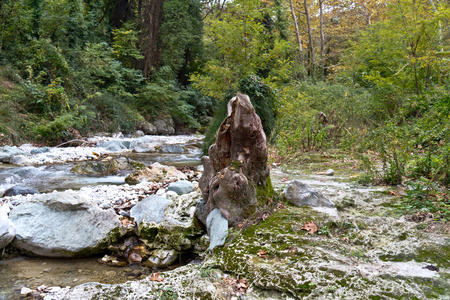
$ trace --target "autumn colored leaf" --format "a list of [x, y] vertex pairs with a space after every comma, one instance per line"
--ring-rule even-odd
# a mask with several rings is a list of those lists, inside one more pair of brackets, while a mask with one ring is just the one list
[[156, 273], [151, 272], [153, 273], [147, 278], [151, 281], [155, 281], [162, 282], [164, 279], [161, 277], [159, 277], [160, 272]]
[[396, 192], [394, 190], [390, 190], [392, 191], [389, 191], [389, 195], [394, 196], [396, 196]]
[[310, 234], [313, 234], [318, 231], [318, 227], [317, 226], [314, 222], [315, 221], [311, 221], [310, 223], [306, 222], [304, 226], [300, 229], [305, 230]]
[[283, 177], [281, 180], [281, 182], [285, 182], [289, 180], [287, 177]]
[[268, 258], [268, 252], [263, 250], [261, 250], [256, 254], [261, 258]]

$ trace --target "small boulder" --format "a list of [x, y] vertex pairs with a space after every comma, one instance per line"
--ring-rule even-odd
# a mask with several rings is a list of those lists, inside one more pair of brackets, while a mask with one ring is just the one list
[[146, 222], [153, 222], [157, 223], [161, 222], [164, 217], [164, 211], [171, 201], [167, 200], [168, 199], [156, 195], [152, 195], [142, 200], [133, 207], [131, 208], [130, 212], [130, 216], [133, 217], [138, 225], [143, 221]]
[[145, 136], [145, 133], [143, 131], [139, 130], [138, 130], [134, 133], [134, 137], [140, 137]]
[[168, 187], [168, 191], [172, 191], [177, 193], [179, 195], [183, 194], [187, 194], [193, 191], [194, 189], [194, 187], [191, 182], [190, 182], [186, 180], [181, 180], [174, 182], [170, 183]]
[[7, 145], [3, 147], [0, 147], [0, 162], [6, 163], [10, 163], [10, 158], [13, 156], [20, 155], [24, 154], [24, 151], [14, 146], [12, 147]]
[[136, 184], [144, 180], [155, 182], [162, 182], [160, 181], [179, 179], [183, 180], [187, 179], [187, 175], [175, 168], [176, 167], [162, 165], [156, 162], [151, 165], [145, 167], [128, 175], [125, 179], [125, 182], [129, 184]]
[[77, 257], [97, 254], [105, 251], [108, 245], [115, 243], [121, 237], [120, 230], [121, 222], [113, 210], [104, 210], [100, 208], [82, 194], [70, 190], [65, 191], [34, 195], [29, 201], [23, 202], [12, 210], [10, 214], [10, 219], [16, 227], [16, 237], [12, 243], [17, 248], [26, 253], [47, 257]]
[[114, 152], [118, 152], [129, 149], [128, 148], [127, 145], [124, 144], [123, 141], [117, 140], [111, 140], [100, 144], [99, 147], [104, 148], [107, 150]]
[[3, 207], [4, 206], [0, 206], [0, 249], [1, 249], [8, 245], [14, 238], [16, 234], [16, 229], [13, 223], [9, 220], [7, 212]]
[[228, 221], [224, 218], [219, 209], [216, 208], [210, 212], [207, 218], [206, 222], [208, 233], [210, 240], [210, 244], [208, 250], [211, 250], [218, 246], [222, 246], [225, 242], [228, 234]]
[[157, 152], [163, 143], [163, 142], [158, 139], [154, 139], [156, 138], [148, 135], [146, 136], [140, 137], [135, 139], [131, 141], [129, 148], [131, 150], [134, 152], [141, 153], [148, 153]]
[[39, 194], [39, 191], [33, 188], [29, 188], [17, 186], [15, 186], [8, 189], [3, 193], [3, 197], [10, 196], [22, 195], [33, 194]]
[[172, 249], [167, 250], [165, 249], [154, 249], [148, 259], [141, 264], [143, 265], [152, 268], [164, 268], [169, 266], [173, 264], [177, 261], [179, 253], [176, 250]]
[[165, 119], [158, 119], [153, 122], [153, 123], [156, 128], [156, 134], [161, 135], [167, 135], [174, 134], [175, 132], [174, 126], [174, 122], [171, 118], [167, 118]]
[[37, 154], [47, 153], [50, 152], [50, 148], [48, 147], [41, 147], [39, 148], [33, 149], [29, 152], [34, 155]]
[[23, 155], [18, 155], [10, 157], [9, 162], [10, 164], [19, 165], [27, 165], [32, 164], [32, 162], [27, 156]]
[[124, 157], [117, 158], [113, 158], [109, 157], [99, 161], [86, 161], [82, 163], [75, 165], [71, 170], [71, 172], [79, 174], [94, 175], [101, 175], [103, 176], [114, 175], [120, 172], [120, 171], [140, 169], [144, 167], [144, 164], [133, 161], [128, 159]]
[[329, 176], [333, 176], [334, 174], [334, 170], [332, 169], [328, 169], [325, 173], [325, 175]]
[[168, 144], [164, 144], [159, 148], [159, 152], [164, 153], [177, 153], [181, 154], [182, 153], [186, 153], [187, 151], [180, 145]]
[[303, 206], [316, 207], [325, 207], [334, 208], [335, 204], [329, 200], [320, 192], [314, 189], [308, 185], [296, 180], [292, 180], [284, 191], [284, 195], [286, 200], [299, 207]]
[[148, 122], [142, 122], [138, 124], [138, 128], [145, 134], [143, 135], [153, 135], [157, 133], [157, 128], [152, 124]]

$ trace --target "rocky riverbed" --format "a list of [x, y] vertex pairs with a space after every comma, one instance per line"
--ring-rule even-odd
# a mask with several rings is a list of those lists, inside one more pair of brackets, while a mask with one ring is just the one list
[[[201, 168], [179, 170], [178, 178], [164, 178], [158, 182], [144, 180], [136, 185], [107, 185], [87, 186], [75, 191], [57, 192], [42, 195], [12, 196], [0, 198], [1, 204], [11, 210], [10, 217], [24, 203], [48, 202], [47, 207], [76, 206], [77, 214], [81, 210], [112, 211], [117, 218], [119, 231], [116, 242], [105, 246], [98, 257], [87, 259], [90, 265], [102, 261], [101, 267], [82, 266], [86, 259], [60, 258], [46, 261], [23, 257], [1, 261], [2, 266], [11, 273], [0, 275], [13, 277], [16, 269], [25, 273], [29, 263], [30, 273], [23, 275], [20, 280], [3, 281], [2, 291], [9, 288], [14, 293], [2, 297], [18, 298], [22, 289], [23, 296], [50, 299], [236, 299], [396, 299], [450, 299], [450, 242], [448, 228], [445, 224], [434, 224], [430, 218], [421, 223], [409, 222], [410, 218], [400, 215], [395, 208], [401, 191], [386, 187], [367, 187], [354, 183], [359, 171], [348, 167], [348, 162], [341, 160], [330, 165], [331, 158], [322, 162], [292, 166], [271, 166], [271, 180], [279, 196], [268, 200], [266, 210], [229, 230], [225, 246], [207, 252], [208, 240], [205, 230], [196, 224], [193, 217], [196, 203], [202, 198], [196, 187]], [[282, 199], [283, 191], [295, 179], [309, 185], [314, 191], [308, 194], [318, 193], [335, 204], [330, 207], [312, 208], [294, 206]], [[144, 242], [132, 246], [123, 261], [110, 253], [120, 253], [132, 231]], [[159, 203], [150, 210], [156, 214], [134, 215], [131, 208], [150, 197], [152, 203]], [[164, 262], [181, 257], [184, 252], [199, 255], [184, 261], [185, 265], [169, 270]], [[175, 193], [169, 186], [178, 179], [189, 182], [193, 189]], [[57, 260], [67, 265], [60, 281], [45, 279], [45, 274], [57, 273]], [[91, 203], [92, 207], [79, 208], [76, 200], [64, 201], [71, 193], [83, 199], [82, 203]], [[324, 174], [331, 165], [335, 171], [332, 177]], [[63, 193], [64, 197], [50, 197], [59, 193]]]

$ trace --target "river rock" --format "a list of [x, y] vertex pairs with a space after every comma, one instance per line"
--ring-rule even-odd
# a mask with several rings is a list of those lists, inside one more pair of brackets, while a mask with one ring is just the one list
[[162, 165], [157, 162], [152, 164], [132, 173], [125, 178], [125, 182], [129, 184], [136, 184], [144, 180], [155, 182], [162, 182], [160, 181], [179, 179], [184, 180], [188, 177], [182, 172], [176, 169], [175, 167]]
[[131, 141], [129, 149], [133, 151], [133, 152], [142, 153], [148, 153], [157, 152], [163, 143], [162, 141], [154, 138], [155, 137], [149, 136], [142, 136], [144, 137], [137, 138]]
[[167, 199], [160, 196], [155, 195], [151, 195], [141, 201], [133, 207], [131, 208], [130, 212], [130, 216], [133, 217], [138, 225], [142, 222], [152, 222], [159, 223], [164, 217], [164, 212], [165, 208], [169, 205], [171, 201], [167, 200]]
[[159, 152], [164, 153], [177, 153], [182, 154], [180, 153], [185, 153], [186, 151], [181, 145], [165, 144], [164, 144], [160, 146], [159, 151]]
[[153, 135], [157, 133], [157, 128], [152, 124], [148, 122], [140, 122], [137, 127], [145, 134], [143, 135]]
[[333, 176], [334, 174], [335, 173], [333, 169], [328, 169], [325, 173], [325, 175], [329, 176]]
[[115, 175], [121, 171], [128, 170], [142, 169], [144, 166], [144, 164], [128, 159], [124, 157], [117, 158], [113, 158], [109, 157], [102, 160], [96, 161], [86, 161], [82, 163], [75, 165], [71, 170], [71, 172], [80, 174], [93, 175], [100, 175], [104, 176]]
[[24, 151], [14, 146], [12, 147], [7, 145], [3, 147], [0, 147], [0, 162], [6, 163], [10, 163], [10, 158], [17, 155], [21, 155], [24, 154]]
[[140, 130], [136, 130], [135, 134], [134, 132], [134, 137], [138, 138], [139, 137], [145, 136], [145, 133], [144, 132]]
[[113, 210], [102, 210], [82, 194], [69, 190], [64, 192], [55, 192], [47, 194], [34, 195], [31, 200], [23, 202], [11, 211], [10, 217], [16, 228], [16, 237], [13, 242], [13, 246], [25, 252], [40, 256], [53, 257], [73, 257], [86, 256], [100, 253], [106, 249], [109, 244], [115, 243], [120, 236], [120, 230], [121, 222]]
[[118, 140], [111, 140], [100, 144], [98, 147], [104, 148], [107, 150], [114, 152], [119, 152], [128, 149], [130, 143], [125, 143], [124, 141]]
[[177, 261], [179, 254], [176, 250], [172, 249], [168, 250], [164, 249], [157, 249], [153, 251], [152, 251], [148, 259], [141, 264], [143, 265], [152, 268], [164, 268], [169, 266], [173, 264]]
[[204, 171], [199, 181], [199, 186], [203, 194], [203, 199], [206, 204], [208, 214], [217, 207], [223, 215], [229, 222], [230, 226], [250, 216], [267, 203], [268, 197], [273, 196], [273, 189], [270, 179], [267, 163], [267, 152], [266, 137], [259, 117], [255, 112], [248, 96], [243, 94], [237, 94], [228, 104], [228, 115], [221, 125], [216, 136], [215, 142], [208, 150], [209, 157], [205, 155], [202, 159]]
[[168, 187], [168, 191], [172, 191], [175, 192], [180, 195], [183, 194], [187, 194], [193, 191], [194, 189], [194, 187], [190, 181], [184, 180], [180, 180], [175, 182], [170, 183]]
[[17, 165], [28, 165], [32, 164], [32, 162], [30, 158], [24, 155], [18, 155], [10, 157], [9, 162], [9, 163]]
[[219, 209], [216, 208], [208, 214], [207, 221], [206, 221], [208, 233], [210, 240], [210, 244], [208, 248], [210, 250], [214, 249], [215, 247], [224, 245], [225, 242], [228, 235], [228, 222], [222, 215]]
[[[148, 209], [158, 210], [158, 214], [154, 217], [141, 220], [138, 224], [138, 235], [149, 249], [164, 249], [168, 250], [173, 249], [179, 252], [186, 251], [190, 249], [205, 250], [207, 245], [204, 245], [201, 241], [201, 237], [205, 232], [205, 228], [197, 220], [194, 216], [195, 208], [196, 203], [201, 199], [201, 194], [196, 191], [191, 193], [178, 196], [171, 201], [168, 200], [164, 201], [158, 196], [160, 203], [156, 208], [151, 206]], [[165, 207], [163, 212], [160, 211]]]
[[168, 118], [164, 119], [158, 119], [153, 122], [153, 123], [156, 128], [156, 134], [161, 135], [173, 134], [175, 133], [174, 124], [173, 120], [171, 118]]
[[29, 188], [17, 186], [15, 186], [8, 189], [3, 193], [3, 197], [10, 196], [33, 194], [39, 194], [39, 191], [33, 188]]
[[8, 245], [14, 238], [16, 233], [16, 229], [13, 223], [9, 220], [7, 212], [2, 205], [1, 207], [0, 205], [0, 249], [1, 249]]
[[39, 147], [41, 148], [36, 148], [31, 150], [30, 153], [34, 155], [39, 154], [46, 153], [50, 152], [50, 148], [48, 147]]
[[315, 207], [325, 207], [334, 208], [335, 204], [329, 200], [320, 192], [314, 189], [308, 185], [297, 180], [292, 180], [284, 191], [284, 195], [287, 201], [295, 205], [300, 207], [304, 206]]

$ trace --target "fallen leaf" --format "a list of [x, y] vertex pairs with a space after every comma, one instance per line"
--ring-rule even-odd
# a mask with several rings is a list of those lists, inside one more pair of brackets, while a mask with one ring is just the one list
[[155, 281], [162, 282], [164, 279], [161, 277], [159, 277], [160, 272], [156, 273], [156, 274], [152, 272], [152, 274], [147, 278], [151, 281]]
[[256, 254], [261, 258], [268, 258], [268, 252], [263, 250], [261, 250]]
[[264, 213], [261, 218], [262, 218], [263, 221], [270, 217], [270, 214], [268, 213]]
[[324, 175], [327, 173], [325, 172], [317, 172], [314, 174], [319, 175]]
[[390, 190], [392, 191], [389, 191], [389, 195], [394, 196], [396, 196], [396, 192], [394, 190]]
[[347, 237], [343, 237], [341, 240], [347, 243], [348, 245], [349, 243], [349, 238]]
[[283, 177], [281, 180], [281, 182], [285, 182], [289, 180], [288, 179], [287, 177]]
[[306, 222], [304, 226], [300, 229], [305, 230], [310, 234], [313, 234], [318, 231], [318, 227], [317, 226], [314, 222], [315, 221], [311, 221], [310, 223]]

